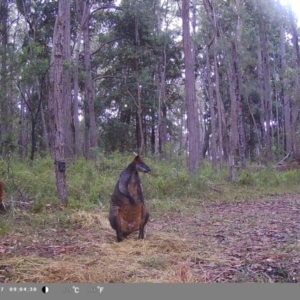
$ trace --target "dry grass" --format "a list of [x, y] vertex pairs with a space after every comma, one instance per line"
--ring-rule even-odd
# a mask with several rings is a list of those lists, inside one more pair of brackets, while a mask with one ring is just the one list
[[168, 213], [155, 216], [146, 227], [147, 232], [145, 240], [137, 240], [137, 234], [131, 235], [128, 239], [120, 243], [116, 243], [115, 232], [111, 229], [105, 212], [73, 212], [67, 220], [68, 226], [56, 225], [32, 228], [28, 222], [28, 214], [25, 222], [22, 218], [22, 212], [18, 213], [19, 223], [11, 234], [3, 236], [0, 240], [0, 282], [89, 283], [140, 282], [167, 283], [234, 282], [296, 282], [300, 280], [300, 261], [299, 257], [300, 245], [300, 203], [297, 196], [283, 196], [274, 199], [229, 203], [204, 203], [192, 214]]

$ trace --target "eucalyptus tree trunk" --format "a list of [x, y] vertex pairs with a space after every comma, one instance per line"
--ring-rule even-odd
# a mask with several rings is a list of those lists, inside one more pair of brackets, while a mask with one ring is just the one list
[[66, 10], [69, 0], [60, 0], [59, 3], [58, 13], [55, 24], [53, 38], [53, 46], [52, 61], [51, 84], [53, 95], [49, 98], [50, 114], [51, 112], [50, 119], [53, 124], [51, 127], [54, 131], [53, 135], [54, 141], [54, 147], [53, 152], [57, 191], [59, 199], [63, 205], [67, 205], [68, 200], [67, 199], [68, 195], [66, 182], [65, 163], [65, 131], [64, 120], [65, 116], [64, 111], [65, 108], [64, 103], [64, 90], [63, 86], [64, 82], [63, 78], [65, 73], [64, 66], [64, 48], [70, 46], [69, 44], [65, 44], [64, 37], [65, 39], [65, 22], [68, 22], [65, 17], [69, 15]]
[[40, 111], [41, 118], [42, 122], [43, 138], [45, 146], [46, 152], [49, 153], [50, 153], [49, 145], [48, 132], [46, 123], [44, 110], [43, 105], [44, 104], [41, 104]]
[[237, 12], [236, 35], [236, 41], [231, 43], [232, 58], [233, 64], [234, 88], [235, 95], [236, 101], [237, 126], [239, 137], [238, 142], [239, 150], [239, 154], [241, 162], [241, 167], [246, 169], [246, 141], [244, 120], [243, 113], [242, 97], [241, 93], [242, 83], [242, 78], [240, 73], [239, 60], [238, 53], [241, 48], [242, 40], [243, 24], [242, 19], [240, 15], [240, 0], [236, 0], [237, 8]]
[[[195, 74], [195, 101], [196, 111], [198, 111], [198, 117], [197, 115], [198, 120], [197, 122], [198, 126], [199, 158], [201, 161], [205, 156], [205, 152], [206, 132], [205, 127], [206, 127], [204, 118], [205, 110], [205, 100], [202, 96], [201, 86], [203, 85], [202, 80], [197, 80], [197, 76]], [[196, 56], [199, 43], [198, 38], [201, 26], [198, 26], [199, 18], [197, 6], [199, 1], [197, 0], [192, 0], [192, 23], [191, 21], [192, 27], [192, 52], [194, 53], [193, 57], [195, 65], [197, 61]], [[199, 94], [196, 92], [199, 91]], [[196, 65], [195, 68], [196, 70]]]
[[213, 93], [213, 89], [211, 77], [210, 59], [209, 50], [209, 45], [207, 45], [205, 55], [206, 53], [206, 71], [207, 77], [208, 91], [207, 91], [209, 102], [210, 113], [211, 133], [211, 143], [210, 152], [212, 160], [212, 166], [215, 171], [217, 167], [217, 144], [216, 140], [217, 134], [216, 121], [215, 106]]
[[63, 26], [64, 34], [64, 38], [63, 43], [64, 41], [63, 54], [64, 65], [63, 86], [63, 95], [64, 117], [65, 143], [65, 154], [66, 158], [71, 158], [74, 154], [74, 142], [72, 112], [72, 98], [71, 89], [72, 91], [71, 82], [72, 78], [71, 69], [71, 45], [70, 38], [71, 40], [70, 23], [71, 18], [70, 15], [70, 0], [66, 1], [62, 1], [61, 5], [64, 12], [64, 28]]
[[86, 75], [85, 80], [85, 110], [86, 126], [88, 130], [89, 138], [85, 138], [86, 153], [86, 157], [89, 158], [90, 156], [90, 148], [95, 148], [98, 146], [97, 137], [97, 132], [95, 114], [94, 99], [93, 88], [92, 73], [91, 66], [90, 36], [89, 38], [90, 32], [89, 28], [90, 8], [91, 5], [90, 0], [86, 0], [85, 19], [82, 25], [82, 30], [84, 45], [84, 62]]
[[285, 45], [285, 40], [284, 36], [285, 34], [284, 29], [282, 24], [281, 23], [280, 30], [280, 44], [281, 62], [281, 66], [283, 73], [282, 85], [283, 91], [283, 105], [284, 125], [284, 129], [285, 135], [284, 133], [285, 141], [285, 149], [288, 154], [292, 151], [292, 142], [291, 121], [291, 107], [288, 89], [288, 81], [287, 77], [285, 73], [287, 70], [286, 52]]
[[243, 113], [242, 107], [241, 86], [241, 78], [239, 69], [238, 56], [236, 48], [236, 45], [234, 41], [232, 41], [231, 46], [233, 62], [233, 66], [234, 86], [234, 92], [236, 101], [237, 117], [237, 126], [239, 138], [238, 140], [239, 142], [238, 144], [241, 167], [244, 168], [246, 167], [246, 142], [244, 126]]
[[157, 112], [158, 116], [158, 121], [157, 125], [158, 129], [157, 132], [156, 145], [155, 149], [156, 149], [155, 153], [161, 155], [161, 157], [166, 158], [166, 154], [163, 152], [165, 151], [164, 146], [167, 142], [167, 110], [165, 102], [166, 96], [166, 84], [165, 80], [166, 58], [166, 54], [164, 49], [163, 58], [163, 64], [159, 66], [158, 67], [156, 73], [157, 99], [158, 97], [158, 108]]
[[262, 65], [262, 79], [263, 89], [262, 94], [263, 100], [264, 124], [262, 124], [265, 131], [265, 150], [264, 148], [265, 153], [264, 158], [265, 156], [266, 163], [270, 163], [272, 160], [272, 150], [271, 127], [271, 110], [272, 106], [271, 99], [270, 74], [269, 61], [267, 36], [266, 27], [266, 23], [262, 14], [263, 12], [261, 4], [258, 0], [257, 2], [257, 7], [259, 12], [258, 15], [259, 39], [260, 45]]
[[226, 128], [227, 128], [225, 116], [225, 110], [220, 91], [220, 84], [219, 71], [217, 59], [218, 30], [217, 20], [216, 16], [214, 6], [210, 6], [212, 7], [212, 23], [214, 30], [213, 50], [214, 60], [215, 85], [218, 113], [218, 124], [219, 146], [219, 150], [220, 162], [221, 168], [223, 165], [223, 158], [228, 159], [228, 152], [227, 148], [228, 146], [228, 141]]
[[166, 76], [165, 72], [166, 68], [166, 50], [164, 47], [163, 54], [163, 61], [162, 68], [160, 76], [160, 80], [161, 84], [160, 83], [161, 93], [161, 120], [159, 132], [160, 142], [160, 151], [162, 155], [162, 157], [166, 158], [166, 156], [164, 146], [166, 145], [167, 141], [167, 117], [166, 96]]
[[142, 114], [141, 95], [141, 88], [140, 84], [138, 70], [137, 72], [137, 98], [136, 102], [137, 112], [137, 124], [138, 122], [137, 130], [138, 146], [140, 155], [143, 156], [145, 155], [145, 142], [143, 129]]
[[80, 0], [76, 0], [76, 16], [78, 27], [75, 44], [74, 59], [73, 78], [74, 84], [73, 88], [74, 92], [73, 97], [73, 123], [74, 129], [73, 127], [74, 141], [74, 152], [75, 156], [78, 156], [80, 152], [79, 124], [79, 104], [78, 100], [79, 92], [79, 58], [83, 24], [87, 21], [86, 14], [87, 7], [86, 2]]
[[135, 104], [137, 108], [137, 139], [139, 151], [139, 155], [144, 156], [145, 154], [145, 144], [143, 128], [142, 117], [142, 113], [141, 92], [140, 80], [139, 67], [139, 56], [138, 58], [140, 48], [139, 29], [138, 19], [137, 12], [137, 6], [136, 4], [135, 17], [135, 34], [136, 52], [135, 63], [136, 71], [135, 69], [136, 74], [136, 78], [137, 96], [135, 102]]
[[9, 133], [10, 129], [9, 114], [8, 106], [9, 108], [8, 97], [8, 90], [7, 67], [7, 59], [6, 54], [7, 56], [8, 34], [8, 24], [7, 26], [8, 18], [8, 1], [1, 0], [0, 5], [0, 15], [1, 19], [0, 24], [0, 38], [2, 51], [1, 55], [0, 84], [1, 91], [0, 100], [0, 141], [1, 143], [0, 154], [5, 155], [7, 154], [9, 148], [8, 147], [10, 143]]
[[228, 154], [224, 146], [223, 139], [224, 136], [225, 138], [223, 127], [225, 126], [226, 129], [225, 118], [225, 113], [221, 95], [220, 90], [219, 73], [217, 61], [216, 44], [215, 40], [213, 44], [214, 62], [215, 83], [216, 98], [217, 100], [217, 108], [218, 112], [217, 116], [218, 126], [218, 132], [219, 148], [219, 152], [220, 166], [222, 167], [224, 163], [223, 161], [224, 159], [224, 154]]
[[258, 82], [257, 80], [258, 91], [260, 98], [260, 102], [261, 112], [259, 116], [260, 120], [260, 130], [259, 149], [260, 155], [263, 155], [262, 151], [265, 149], [266, 143], [266, 134], [264, 124], [264, 110], [263, 85], [263, 81], [262, 60], [262, 56], [261, 45], [259, 36], [258, 31], [259, 33], [259, 29], [257, 27], [257, 74]]
[[26, 115], [25, 104], [23, 99], [21, 96], [20, 102], [21, 100], [20, 111], [20, 123], [21, 129], [20, 127], [19, 144], [19, 153], [21, 157], [21, 160], [24, 160], [26, 158], [27, 154], [27, 149], [28, 145], [27, 138], [28, 134], [27, 123], [27, 119]]
[[234, 64], [232, 55], [227, 57], [226, 61], [227, 65], [227, 76], [229, 84], [230, 102], [230, 121], [229, 144], [229, 155], [228, 159], [229, 165], [229, 174], [230, 180], [235, 180], [235, 159], [238, 154], [239, 135], [237, 123], [237, 101], [235, 93], [235, 75], [233, 70]]
[[[166, 74], [167, 62], [166, 47], [166, 43], [165, 38], [164, 40], [161, 52], [161, 58], [158, 62], [155, 73], [157, 92], [158, 105], [157, 116], [158, 116], [157, 131], [155, 142], [155, 153], [157, 156], [159, 153], [162, 158], [166, 158], [165, 148], [164, 147], [167, 142], [167, 118], [166, 95]], [[157, 20], [156, 25], [156, 33], [158, 38], [160, 38], [162, 34], [162, 20], [167, 20], [167, 10], [166, 9], [165, 14], [163, 17], [161, 9], [156, 7]], [[166, 25], [165, 32], [168, 32], [169, 28], [167, 27], [169, 26], [168, 21], [166, 21]]]
[[183, 39], [184, 62], [185, 68], [185, 94], [187, 113], [188, 144], [188, 169], [189, 173], [197, 173], [199, 170], [200, 149], [199, 140], [199, 128], [198, 107], [196, 102], [195, 87], [195, 76], [194, 72], [195, 66], [195, 61], [194, 57], [193, 48], [191, 44], [190, 30], [189, 19], [189, 0], [182, 0], [182, 17]]
[[157, 95], [158, 104], [157, 113], [157, 130], [154, 139], [154, 152], [156, 156], [158, 156], [160, 152], [160, 135], [161, 117], [162, 113], [161, 112], [161, 105], [162, 99], [161, 101], [162, 95], [161, 97], [162, 91], [161, 93], [160, 79], [160, 75], [159, 66], [157, 66], [156, 71], [155, 79], [156, 83]]
[[237, 106], [235, 94], [234, 80], [233, 65], [228, 59], [228, 64], [227, 73], [229, 84], [230, 98], [231, 100], [230, 105], [231, 103], [230, 118], [230, 123], [229, 144], [230, 142], [229, 151], [229, 155], [228, 159], [229, 165], [229, 172], [230, 180], [235, 180], [235, 157], [237, 156], [238, 152], [238, 138], [237, 115]]
[[[213, 92], [211, 79], [210, 77], [208, 83], [209, 85], [208, 92], [210, 100], [210, 106], [213, 106], [213, 111], [211, 107], [212, 125], [212, 137], [214, 134], [219, 137], [219, 149], [220, 165], [223, 166], [224, 159], [229, 159], [230, 173], [230, 178], [234, 179], [234, 158], [237, 146], [238, 135], [237, 122], [237, 111], [236, 98], [234, 90], [234, 85], [235, 79], [231, 60], [227, 57], [226, 61], [228, 65], [227, 72], [230, 87], [231, 107], [231, 134], [228, 136], [227, 129], [227, 124], [225, 116], [225, 109], [220, 90], [220, 81], [218, 61], [218, 54], [217, 50], [219, 35], [222, 39], [223, 34], [222, 29], [218, 25], [215, 9], [212, 2], [208, 0], [203, 0], [203, 2], [205, 9], [213, 28], [213, 36], [210, 43], [213, 47], [213, 59], [215, 83], [214, 83], [216, 98], [216, 105], [218, 113], [217, 117], [218, 125], [218, 131], [214, 122], [215, 111], [213, 97]], [[206, 54], [207, 66], [208, 70], [210, 63], [208, 63], [209, 59], [209, 53]], [[212, 144], [216, 143], [216, 141], [212, 141]]]
[[299, 157], [298, 138], [297, 133], [299, 116], [300, 100], [300, 61], [299, 42], [297, 29], [296, 24], [293, 13], [290, 9], [289, 15], [291, 24], [291, 28], [292, 40], [294, 52], [294, 58], [296, 66], [296, 83], [294, 93], [294, 99], [292, 102], [292, 117], [291, 126], [292, 148], [294, 157]]
[[81, 34], [81, 30], [80, 28], [78, 33], [77, 31], [78, 38], [77, 36], [77, 42], [75, 47], [74, 68], [73, 78], [74, 82], [73, 91], [74, 89], [73, 100], [73, 123], [74, 129], [73, 127], [74, 143], [74, 152], [75, 156], [78, 156], [80, 152], [80, 148], [79, 127], [79, 105], [78, 101], [79, 89], [79, 66], [78, 68], [79, 60], [80, 44]]

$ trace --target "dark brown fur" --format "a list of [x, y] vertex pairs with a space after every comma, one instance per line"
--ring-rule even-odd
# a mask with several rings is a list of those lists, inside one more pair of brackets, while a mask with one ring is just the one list
[[149, 212], [144, 202], [142, 187], [138, 172], [143, 172], [147, 173], [150, 172], [150, 168], [145, 164], [139, 156], [136, 156], [132, 162], [126, 169], [121, 172], [120, 177], [116, 185], [110, 201], [110, 206], [109, 219], [111, 227], [116, 231], [117, 241], [120, 242], [130, 234], [139, 230], [139, 239], [144, 239], [144, 228], [149, 218]]

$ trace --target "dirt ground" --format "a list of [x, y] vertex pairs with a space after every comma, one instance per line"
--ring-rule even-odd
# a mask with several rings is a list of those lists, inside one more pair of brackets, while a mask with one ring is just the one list
[[99, 211], [94, 213], [74, 212], [63, 225], [57, 219], [57, 226], [41, 225], [31, 228], [26, 227], [26, 220], [30, 220], [30, 213], [20, 213], [16, 218], [16, 228], [12, 234], [3, 236], [0, 240], [0, 282], [56, 282], [91, 283], [98, 282], [188, 282], [192, 283], [233, 282], [300, 282], [300, 195], [283, 195], [265, 199], [259, 199], [230, 203], [215, 202], [211, 203], [202, 202], [194, 213], [186, 214], [179, 212], [162, 214], [154, 213], [146, 228], [146, 240], [137, 240], [137, 232], [121, 243], [116, 243], [115, 232], [110, 228], [107, 218], [107, 213]]

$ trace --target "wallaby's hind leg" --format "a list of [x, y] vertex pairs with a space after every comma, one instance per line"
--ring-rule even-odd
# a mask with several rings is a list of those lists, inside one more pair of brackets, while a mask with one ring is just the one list
[[144, 214], [142, 218], [142, 222], [140, 227], [138, 239], [144, 239], [144, 230], [145, 226], [147, 223], [149, 219], [150, 214], [149, 213], [146, 207], [144, 213]]
[[120, 231], [116, 231], [117, 237], [117, 242], [121, 242], [123, 239], [122, 235]]
[[117, 242], [121, 242], [123, 240], [123, 236], [121, 231], [120, 224], [119, 220], [118, 215], [114, 215], [110, 214], [109, 216], [109, 220], [112, 228], [116, 231], [117, 241]]

